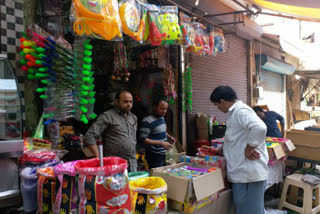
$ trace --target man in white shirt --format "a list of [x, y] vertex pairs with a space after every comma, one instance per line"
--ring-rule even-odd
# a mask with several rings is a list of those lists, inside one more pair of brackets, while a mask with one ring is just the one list
[[232, 184], [232, 192], [237, 214], [264, 214], [264, 194], [266, 182], [268, 175], [268, 155], [265, 143], [265, 138], [267, 129], [264, 123], [249, 106], [238, 100], [236, 93], [230, 86], [218, 86], [212, 93], [210, 97], [211, 102], [221, 111], [227, 114], [225, 141], [223, 147], [223, 152], [227, 162], [227, 175], [228, 179]]

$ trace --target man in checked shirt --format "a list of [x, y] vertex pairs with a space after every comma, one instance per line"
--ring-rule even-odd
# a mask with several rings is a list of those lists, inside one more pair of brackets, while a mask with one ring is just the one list
[[136, 140], [137, 124], [137, 120], [136, 116], [132, 113], [130, 111], [133, 105], [133, 101], [132, 94], [127, 91], [121, 91], [115, 95], [115, 107], [101, 114], [98, 118], [88, 130], [84, 137], [84, 142], [88, 147], [89, 150], [97, 157], [99, 157], [98, 149], [97, 148], [96, 139], [102, 138], [103, 144], [103, 152], [104, 156], [117, 156], [127, 160], [129, 165], [129, 171], [137, 171], [136, 150]]

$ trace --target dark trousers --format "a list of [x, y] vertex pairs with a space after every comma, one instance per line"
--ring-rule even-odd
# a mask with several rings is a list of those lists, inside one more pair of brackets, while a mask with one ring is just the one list
[[149, 169], [165, 166], [166, 158], [166, 156], [164, 155], [157, 154], [150, 152], [146, 152], [146, 159], [148, 163], [149, 167]]

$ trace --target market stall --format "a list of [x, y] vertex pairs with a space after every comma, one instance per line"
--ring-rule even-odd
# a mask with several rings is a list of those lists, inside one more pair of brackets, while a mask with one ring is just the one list
[[[91, 159], [92, 155], [84, 146], [82, 137], [95, 119], [112, 106], [115, 93], [121, 88], [132, 92], [134, 100], [132, 111], [139, 120], [151, 113], [153, 101], [158, 97], [164, 97], [170, 106], [166, 117], [167, 131], [176, 136], [178, 141], [181, 137], [181, 112], [192, 109], [192, 68], [181, 63], [180, 56], [184, 54], [181, 50], [200, 56], [216, 55], [224, 51], [225, 41], [222, 30], [197, 21], [190, 16], [178, 10], [177, 6], [159, 6], [137, 1], [116, 1], [100, 2], [95, 5], [78, 0], [74, 0], [70, 6], [69, 15], [70, 21], [63, 20], [72, 27], [73, 36], [56, 33], [63, 28], [55, 21], [56, 28], [47, 28], [45, 23], [51, 8], [47, 5], [43, 5], [44, 18], [39, 25], [35, 25], [24, 32], [19, 44], [20, 52], [19, 64], [26, 77], [36, 85], [35, 94], [40, 103], [41, 117], [36, 132], [24, 140], [24, 152], [19, 161], [22, 194], [25, 212], [54, 213], [67, 213], [75, 211], [81, 213], [119, 213], [144, 213], [148, 211], [156, 213], [166, 213], [168, 207], [167, 196], [171, 201], [169, 206], [179, 210], [180, 203], [187, 203], [188, 210], [184, 211], [190, 213], [216, 201], [224, 186], [221, 169], [212, 167], [189, 168], [184, 169], [185, 176], [192, 175], [205, 180], [210, 178], [216, 181], [209, 192], [203, 195], [194, 194], [200, 187], [190, 191], [188, 202], [181, 199], [174, 201], [170, 194], [177, 188], [158, 176], [149, 177], [145, 174], [134, 179], [127, 176], [128, 161], [116, 157]], [[181, 145], [176, 143], [175, 151], [168, 151], [168, 164], [176, 164], [184, 153]], [[137, 147], [137, 158], [141, 160], [139, 170], [148, 170], [144, 160], [143, 149]], [[178, 173], [169, 175], [178, 179], [183, 175]], [[182, 75], [182, 69], [187, 71]], [[145, 204], [140, 203], [144, 198]], [[162, 172], [159, 168], [158, 173]]]

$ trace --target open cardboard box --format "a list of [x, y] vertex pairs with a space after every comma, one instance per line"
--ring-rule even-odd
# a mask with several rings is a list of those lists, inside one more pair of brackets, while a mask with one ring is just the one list
[[295, 130], [290, 130], [286, 132], [286, 137], [290, 139], [293, 143], [295, 145], [296, 149], [290, 153], [290, 156], [316, 161], [320, 161], [320, 133], [316, 131]]
[[[190, 179], [171, 175], [164, 171], [169, 168], [171, 169], [178, 168], [188, 165], [192, 165], [189, 163], [180, 163], [174, 165], [156, 168], [152, 169], [152, 176], [156, 176], [161, 177], [166, 181], [168, 187], [167, 196], [170, 199], [181, 202], [184, 202], [186, 197], [192, 193], [188, 192], [191, 191], [195, 193], [196, 200], [199, 201], [216, 193], [224, 188], [224, 183], [221, 170], [222, 169], [216, 168], [216, 171], [211, 172], [195, 178]], [[198, 165], [195, 167], [202, 168], [211, 168], [204, 166]], [[187, 187], [191, 186], [191, 189]]]
[[271, 162], [277, 160], [279, 160], [284, 157], [288, 155], [288, 153], [294, 150], [296, 148], [290, 139], [280, 138], [267, 137], [265, 141], [267, 142], [265, 143], [271, 143], [271, 142], [275, 143], [279, 143], [277, 145], [275, 144], [272, 145], [272, 147], [268, 147], [267, 149], [269, 157], [269, 159]]

